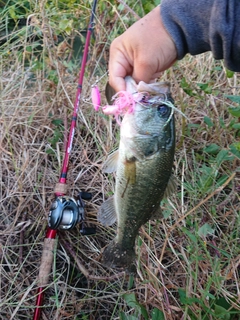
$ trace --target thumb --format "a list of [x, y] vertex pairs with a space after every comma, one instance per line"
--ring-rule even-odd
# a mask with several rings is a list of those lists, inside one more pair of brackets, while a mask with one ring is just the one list
[[143, 62], [139, 63], [137, 62], [134, 64], [132, 76], [134, 80], [138, 83], [141, 81], [143, 81], [147, 83], [149, 83], [153, 81], [157, 78], [161, 76], [162, 72], [155, 72], [155, 70], [153, 70], [151, 63], [145, 62]]

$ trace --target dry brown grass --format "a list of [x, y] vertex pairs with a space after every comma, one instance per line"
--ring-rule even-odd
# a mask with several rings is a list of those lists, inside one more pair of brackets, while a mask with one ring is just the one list
[[[163, 75], [163, 79], [171, 82], [176, 106], [184, 112], [189, 120], [177, 115], [177, 146], [174, 172], [179, 182], [178, 192], [168, 201], [164, 201], [165, 217], [164, 221], [153, 221], [141, 228], [137, 244], [138, 273], [134, 281], [125, 274], [118, 274], [100, 265], [101, 250], [114, 236], [114, 228], [104, 228], [95, 220], [99, 205], [115, 190], [113, 177], [101, 174], [101, 164], [111, 150], [117, 147], [119, 128], [113, 121], [94, 111], [90, 99], [90, 88], [98, 78], [102, 96], [107, 78], [106, 70], [108, 51], [106, 32], [99, 21], [96, 27], [96, 42], [90, 47], [91, 57], [88, 63], [78, 120], [69, 167], [68, 180], [68, 196], [75, 196], [81, 190], [92, 192], [92, 201], [86, 202], [87, 224], [97, 226], [97, 235], [82, 237], [77, 228], [67, 233], [60, 232], [48, 288], [46, 290], [42, 319], [143, 319], [143, 314], [133, 307], [128, 306], [124, 294], [135, 293], [137, 301], [145, 307], [150, 317], [154, 307], [162, 311], [166, 319], [218, 319], [215, 312], [217, 298], [229, 303], [228, 309], [234, 311], [234, 319], [239, 319], [240, 304], [239, 197], [240, 178], [238, 158], [223, 162], [217, 168], [215, 159], [210, 161], [202, 149], [213, 142], [226, 150], [239, 137], [229, 125], [233, 118], [227, 111], [230, 101], [225, 98], [224, 94], [239, 94], [239, 74], [227, 79], [222, 63], [214, 61], [209, 53], [195, 57], [187, 57]], [[35, 303], [36, 286], [49, 209], [54, 198], [53, 190], [58, 180], [62, 162], [64, 146], [76, 90], [78, 67], [70, 71], [64, 66], [65, 56], [61, 56], [54, 48], [45, 47], [47, 57], [45, 69], [32, 71], [26, 68], [19, 58], [19, 51], [12, 45], [9, 56], [5, 52], [1, 58], [2, 75], [0, 82], [1, 93], [0, 144], [1, 169], [0, 232], [0, 319], [31, 319]], [[204, 187], [204, 181], [209, 163], [216, 167], [216, 176], [210, 184]], [[191, 97], [185, 93], [180, 85], [184, 76], [195, 94]], [[214, 229], [214, 234], [198, 235], [198, 230], [206, 223]], [[212, 93], [207, 94], [198, 88], [197, 83], [207, 83], [212, 86]], [[225, 184], [217, 185], [217, 174], [226, 175]], [[185, 301], [181, 299], [179, 289], [184, 290], [188, 297], [196, 299]], [[208, 126], [204, 120], [205, 115], [212, 120], [214, 126]], [[62, 119], [63, 126], [58, 127], [51, 120]], [[58, 129], [62, 135], [53, 143], [54, 134]], [[47, 75], [49, 70], [54, 72], [56, 82]], [[225, 127], [218, 124], [221, 117]], [[121, 311], [128, 317], [123, 318]]]

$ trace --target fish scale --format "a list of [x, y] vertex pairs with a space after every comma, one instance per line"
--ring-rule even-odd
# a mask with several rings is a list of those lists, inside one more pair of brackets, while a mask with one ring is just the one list
[[116, 171], [115, 195], [111, 198], [102, 204], [98, 212], [98, 220], [105, 225], [109, 225], [108, 220], [112, 222], [116, 220], [117, 224], [116, 236], [104, 250], [102, 260], [104, 264], [110, 267], [131, 272], [136, 272], [135, 261], [135, 241], [139, 231], [139, 228], [152, 218], [161, 218], [160, 202], [163, 198], [165, 192], [171, 175], [173, 163], [175, 146], [175, 130], [174, 117], [171, 108], [164, 104], [166, 96], [171, 102], [170, 88], [169, 84], [160, 82], [154, 84], [154, 93], [151, 84], [139, 83], [138, 86], [130, 76], [126, 78], [127, 91], [133, 93], [137, 91], [141, 93], [141, 84], [144, 88], [144, 92], [148, 91], [148, 100], [144, 99], [144, 103], [138, 101], [133, 112], [125, 114], [120, 129], [120, 139], [119, 150], [111, 155], [104, 165], [105, 172], [109, 172]]

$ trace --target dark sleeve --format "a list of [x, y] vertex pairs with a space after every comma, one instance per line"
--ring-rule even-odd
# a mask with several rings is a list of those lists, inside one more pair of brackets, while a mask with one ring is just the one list
[[188, 53], [195, 55], [211, 50], [215, 59], [224, 59], [227, 68], [234, 71], [240, 72], [240, 0], [162, 0], [161, 5], [161, 15], [163, 23], [173, 40], [176, 46], [178, 54], [178, 59], [181, 59]]

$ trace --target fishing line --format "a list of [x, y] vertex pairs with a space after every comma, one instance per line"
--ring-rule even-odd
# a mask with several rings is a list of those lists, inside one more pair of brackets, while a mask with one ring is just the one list
[[[147, 108], [151, 108], [153, 104], [155, 105], [159, 105], [160, 103], [165, 105], [170, 108], [179, 113], [185, 118], [188, 120], [190, 119], [180, 110], [175, 107], [173, 103], [170, 100], [169, 101], [167, 96], [164, 92], [163, 94], [164, 100], [151, 98], [150, 101], [146, 101], [145, 103], [147, 104], [148, 103], [152, 104], [149, 106], [148, 106], [144, 104], [140, 102], [142, 101], [135, 101], [137, 102], [142, 105], [142, 106]], [[150, 95], [147, 92], [143, 94], [146, 95]], [[170, 116], [172, 117], [173, 113], [172, 112]]]
[[188, 120], [190, 120], [181, 110], [177, 109], [171, 101], [167, 100], [163, 101], [160, 102], [167, 106], [171, 108], [173, 110], [179, 113], [185, 118]]

